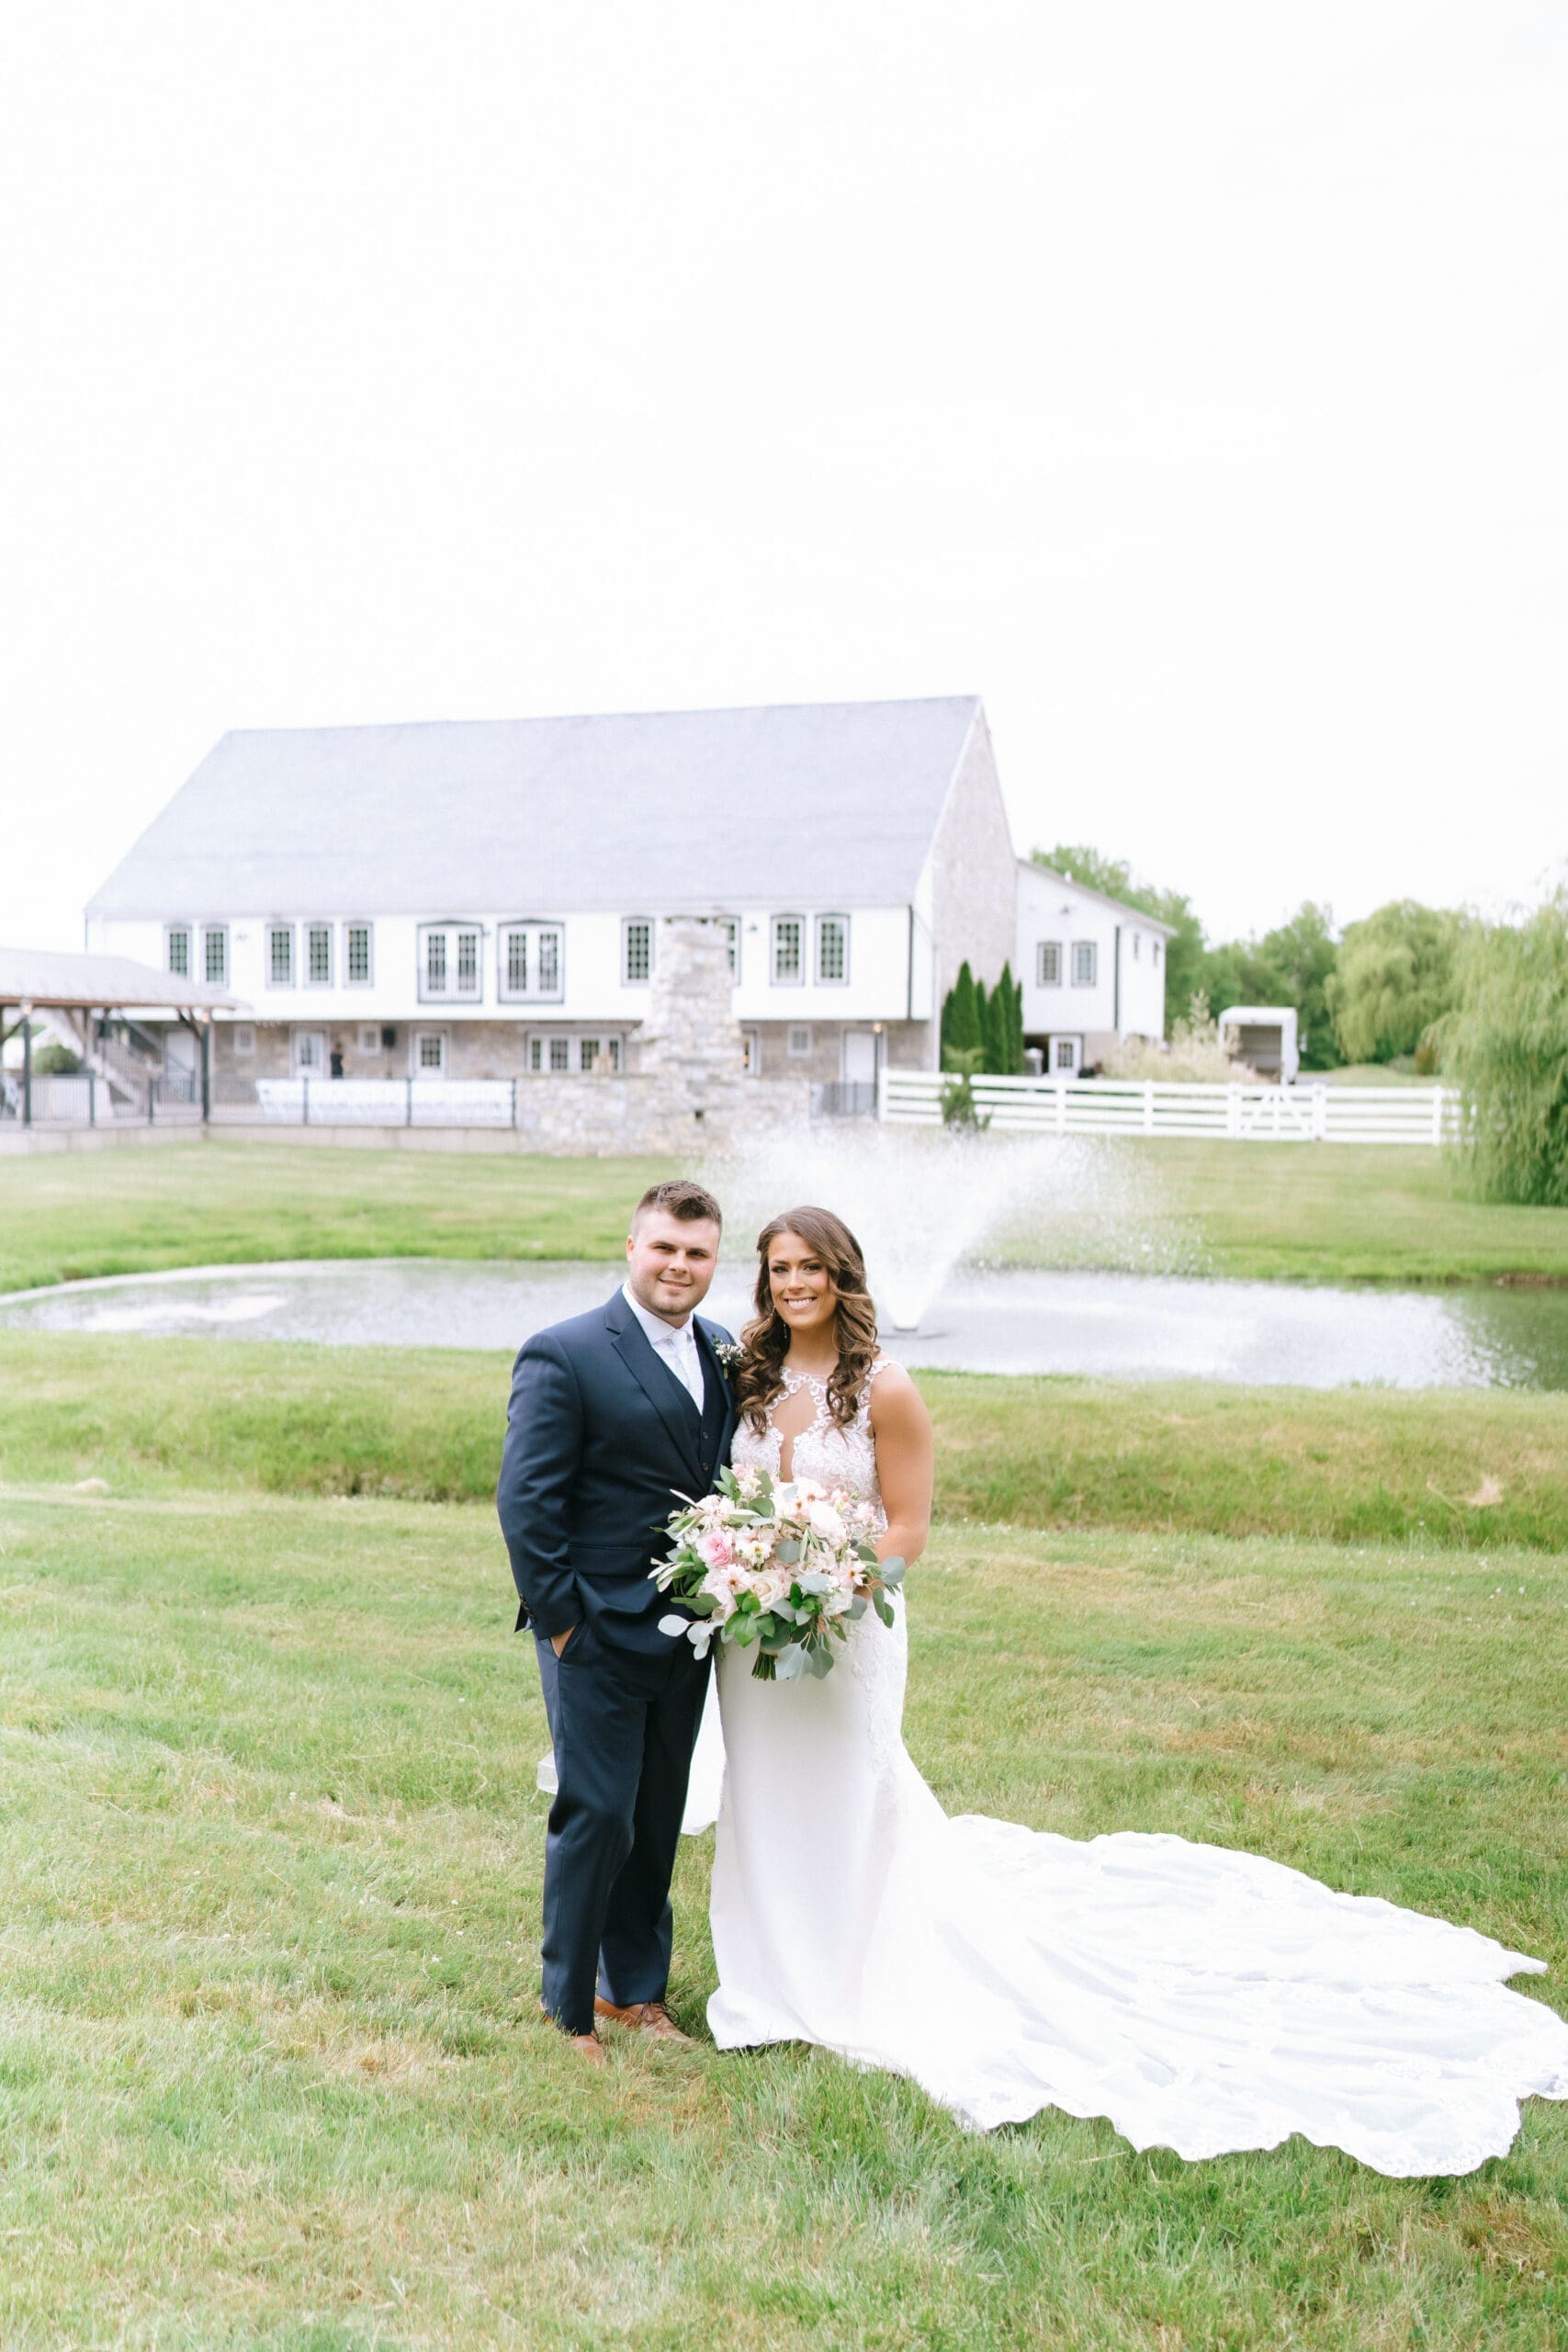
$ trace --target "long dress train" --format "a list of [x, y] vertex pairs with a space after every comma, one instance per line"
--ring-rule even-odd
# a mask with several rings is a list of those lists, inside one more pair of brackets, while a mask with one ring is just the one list
[[[1510, 2147], [1524, 2096], [1568, 2098], [1568, 2023], [1504, 1981], [1545, 1967], [1479, 1933], [1372, 1898], [1342, 1894], [1269, 1860], [1168, 1836], [1122, 1833], [1079, 1841], [977, 1816], [947, 1817], [902, 1746], [907, 1634], [901, 1604], [891, 1632], [867, 1614], [828, 1677], [785, 1684], [754, 1679], [748, 1653], [720, 1647], [718, 1682], [727, 1761], [711, 1901], [718, 1984], [707, 2017], [721, 2048], [802, 2040], [912, 2077], [975, 2129], [1024, 2120], [1046, 2105], [1109, 2121], [1136, 2147], [1167, 2146], [1189, 2160], [1275, 2146], [1295, 2132], [1393, 2176], [1461, 2175]], [[815, 1424], [794, 1440], [792, 1470], [879, 1502], [868, 1385], [852, 1425], [835, 1428], [818, 1383]], [[778, 1473], [782, 1439], [771, 1420], [766, 1432], [738, 1431], [732, 1458]]]

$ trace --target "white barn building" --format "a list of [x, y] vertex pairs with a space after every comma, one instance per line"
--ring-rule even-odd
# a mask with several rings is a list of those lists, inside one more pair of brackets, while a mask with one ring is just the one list
[[1016, 972], [1022, 985], [1024, 1041], [1042, 1051], [1045, 1072], [1062, 1076], [1095, 1067], [1118, 1040], [1133, 1035], [1157, 1041], [1165, 1030], [1165, 943], [1174, 934], [1167, 925], [1033, 860], [1021, 860], [1018, 871]]
[[218, 1069], [237, 1075], [513, 1077], [627, 1065], [647, 1009], [659, 916], [716, 914], [730, 924], [735, 1003], [750, 1069], [768, 1076], [869, 1080], [881, 1064], [934, 1067], [939, 1004], [964, 960], [993, 980], [1013, 947], [1014, 855], [983, 708], [976, 697], [633, 716], [230, 733], [220, 741], [88, 904], [86, 944], [228, 988], [247, 1008], [217, 1027]]

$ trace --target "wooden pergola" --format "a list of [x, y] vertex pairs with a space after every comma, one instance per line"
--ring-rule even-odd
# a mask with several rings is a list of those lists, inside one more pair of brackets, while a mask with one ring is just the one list
[[0, 1049], [19, 1032], [22, 1039], [22, 1122], [30, 1126], [33, 1115], [32, 1019], [39, 1012], [54, 1015], [77, 1041], [85, 1060], [91, 1057], [91, 1025], [94, 1018], [140, 1013], [172, 1017], [192, 1031], [198, 1045], [202, 1119], [209, 1116], [211, 1087], [210, 1026], [214, 1012], [243, 1010], [242, 1001], [221, 988], [156, 969], [124, 956], [0, 947]]

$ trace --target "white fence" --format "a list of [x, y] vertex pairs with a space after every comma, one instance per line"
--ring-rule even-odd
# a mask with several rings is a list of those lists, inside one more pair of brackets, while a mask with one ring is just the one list
[[515, 1080], [374, 1080], [300, 1078], [254, 1080], [254, 1109], [225, 1103], [220, 1089], [214, 1110], [220, 1122], [241, 1114], [280, 1125], [389, 1125], [508, 1128], [517, 1124], [517, 1084]]
[[[1457, 1132], [1459, 1097], [1444, 1088], [1196, 1084], [1168, 1081], [978, 1077], [972, 1083], [976, 1112], [997, 1132], [1063, 1135], [1189, 1136], [1277, 1141], [1346, 1141], [1438, 1145]], [[932, 1073], [884, 1069], [879, 1084], [879, 1116], [890, 1123], [940, 1125], [943, 1091], [956, 1081]]]

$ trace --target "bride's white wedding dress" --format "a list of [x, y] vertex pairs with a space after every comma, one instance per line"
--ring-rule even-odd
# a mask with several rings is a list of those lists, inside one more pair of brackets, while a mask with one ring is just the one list
[[[1275, 2146], [1295, 2132], [1396, 2177], [1465, 2173], [1510, 2147], [1525, 2095], [1568, 2098], [1568, 2024], [1504, 1980], [1544, 1966], [1467, 1928], [1326, 1887], [1269, 1860], [1164, 1835], [1114, 1834], [1081, 1842], [976, 1816], [946, 1817], [906, 1752], [900, 1736], [908, 1645], [902, 1604], [890, 1632], [868, 1612], [824, 1680], [757, 1681], [748, 1652], [721, 1648], [718, 1679], [727, 1762], [711, 1899], [718, 1982], [707, 2016], [721, 2048], [804, 2040], [911, 2077], [973, 2127], [990, 2128], [1051, 2107], [1106, 2119], [1136, 2147], [1166, 2146], [1190, 2160]], [[867, 1396], [848, 1430], [830, 1424], [820, 1383], [814, 1425], [794, 1440], [792, 1471], [880, 1501]], [[766, 1432], [738, 1431], [732, 1459], [779, 1473], [782, 1439], [771, 1419]]]

